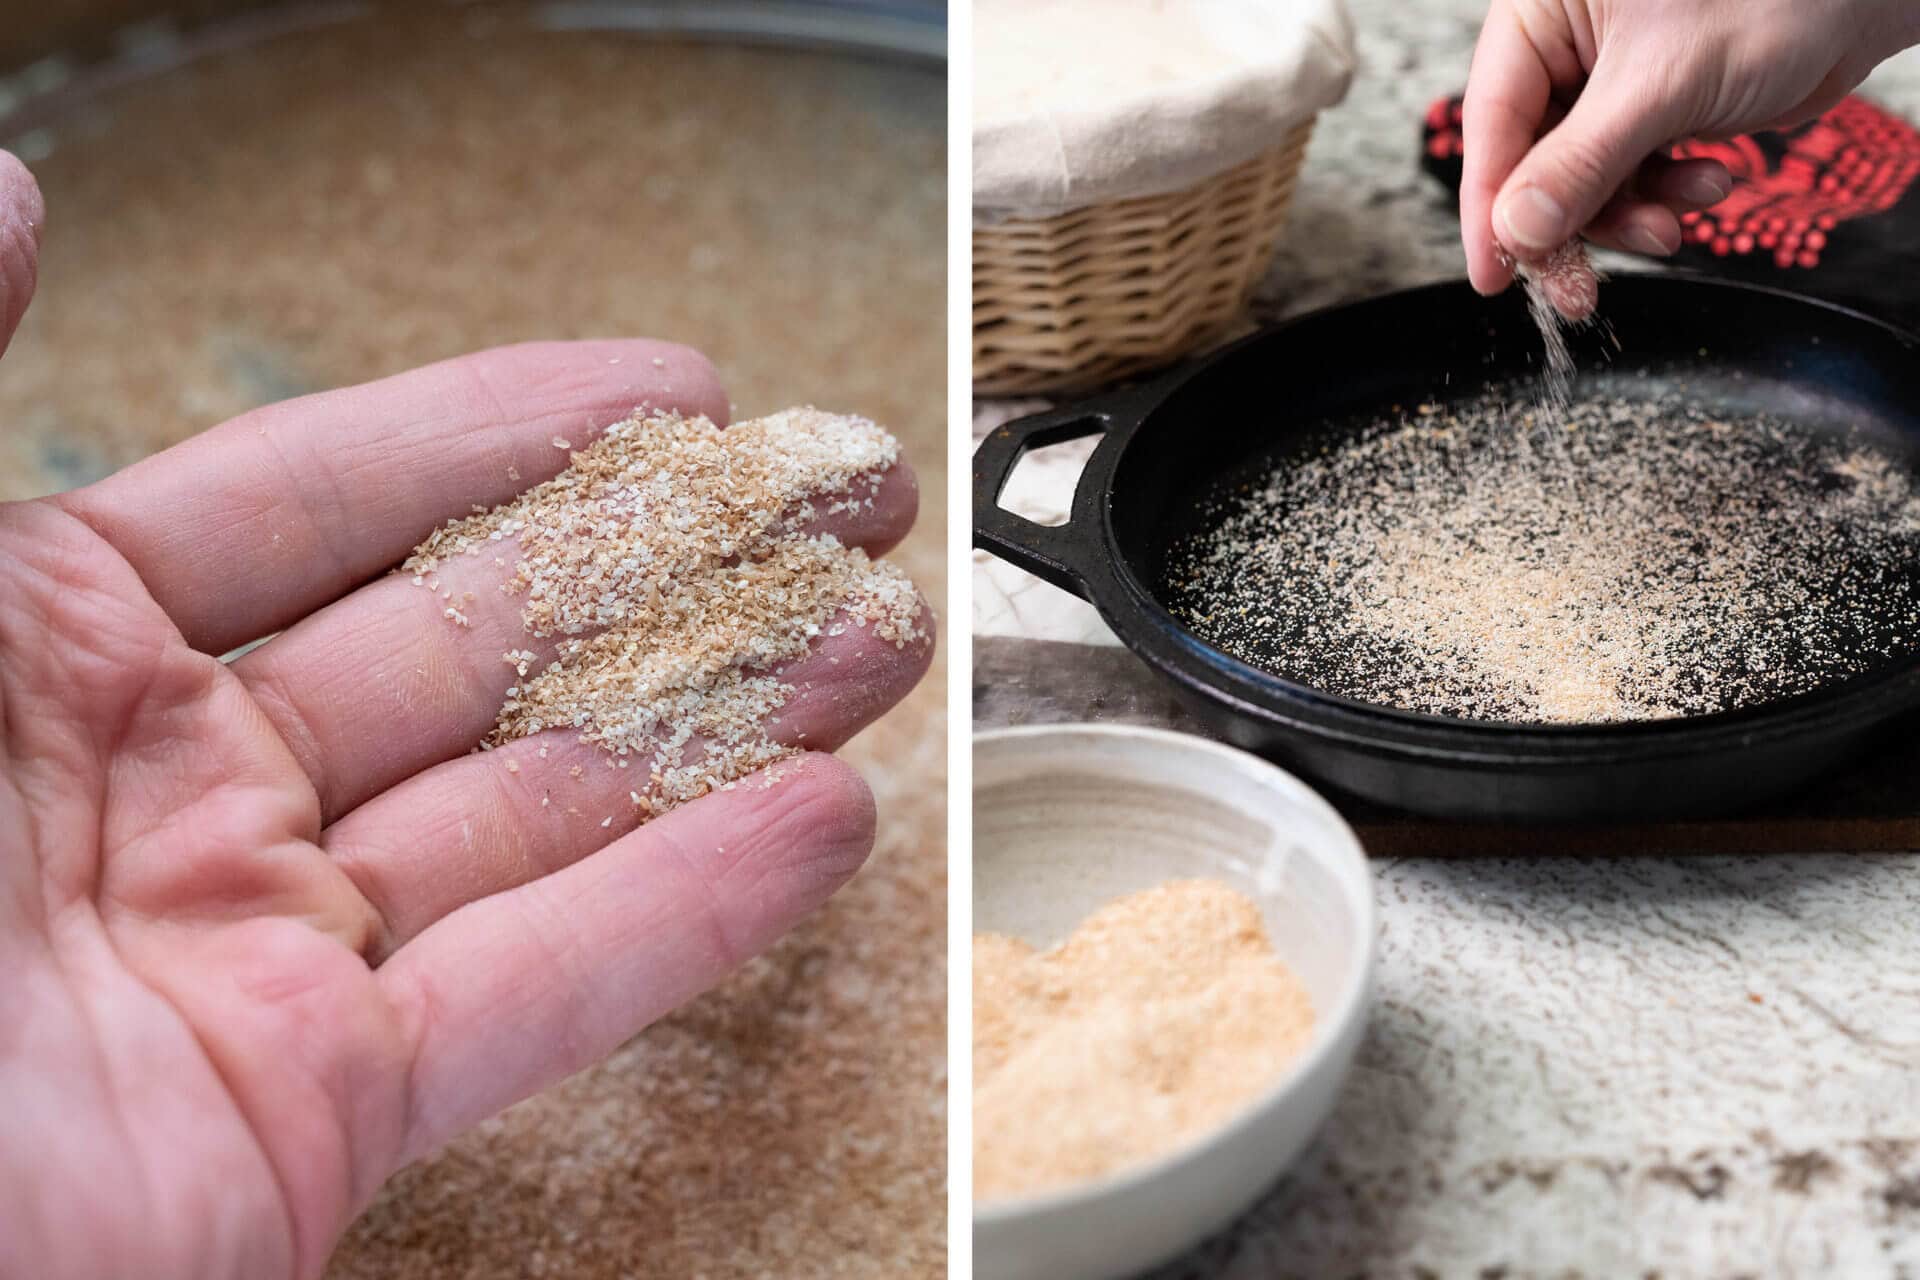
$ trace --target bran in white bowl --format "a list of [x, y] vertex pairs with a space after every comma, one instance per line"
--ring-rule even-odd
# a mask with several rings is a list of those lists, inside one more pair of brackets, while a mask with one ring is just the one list
[[981, 934], [973, 939], [975, 1195], [983, 1198], [1035, 1192], [1101, 1176], [1152, 1158], [1223, 1122], [1263, 1090], [1304, 1046], [1314, 1027], [1314, 1009], [1306, 990], [1274, 953], [1257, 902], [1217, 879], [1184, 879], [1127, 895], [1094, 911], [1061, 945], [1044, 951], [1005, 935]]

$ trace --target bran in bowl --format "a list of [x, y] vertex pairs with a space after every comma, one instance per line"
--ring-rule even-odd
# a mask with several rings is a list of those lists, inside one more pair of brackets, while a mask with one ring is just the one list
[[974, 1193], [981, 1200], [1034, 1193], [1095, 1179], [1153, 1159], [1219, 1125], [1269, 1087], [1310, 1038], [1316, 1013], [1303, 986], [1275, 954], [1256, 903], [1218, 880], [1190, 879], [1170, 882], [1117, 899], [1092, 914], [1059, 946], [1043, 951], [1003, 935], [983, 934], [974, 938]]

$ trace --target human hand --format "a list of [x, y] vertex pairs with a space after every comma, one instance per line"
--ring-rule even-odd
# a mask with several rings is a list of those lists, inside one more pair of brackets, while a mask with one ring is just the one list
[[[455, 628], [434, 595], [384, 572], [441, 522], [548, 478], [568, 462], [554, 436], [582, 444], [641, 401], [724, 420], [727, 402], [703, 357], [665, 343], [610, 341], [508, 347], [252, 412], [76, 493], [0, 507], [0, 1276], [263, 1280], [319, 1275], [338, 1235], [390, 1173], [498, 1109], [593, 1061], [766, 946], [849, 878], [871, 849], [875, 816], [865, 784], [831, 756], [810, 753], [776, 766], [780, 781], [714, 793], [632, 831], [627, 781], [571, 732], [549, 732], [473, 756], [515, 676], [505, 650], [552, 647], [523, 633], [517, 602], [485, 590]], [[769, 736], [831, 750], [905, 694], [928, 666], [931, 640], [897, 651], [847, 628], [788, 671], [795, 693]], [[41, 204], [27, 171], [0, 152], [0, 350], [33, 290]], [[877, 553], [905, 534], [917, 507], [912, 475], [896, 467], [869, 503], [819, 524]], [[212, 657], [275, 629], [282, 634], [229, 664]]]
[[1682, 243], [1678, 213], [1718, 203], [1729, 191], [1732, 178], [1717, 160], [1672, 161], [1655, 154], [1686, 137], [1723, 138], [1758, 129], [1784, 128], [1817, 116], [1850, 92], [1880, 60], [1920, 39], [1920, 4], [1902, 0], [1493, 0], [1476, 49], [1463, 106], [1464, 168], [1460, 207], [1470, 278], [1481, 294], [1497, 293], [1511, 283], [1514, 260], [1537, 262], [1579, 234], [1608, 247], [1665, 256]]

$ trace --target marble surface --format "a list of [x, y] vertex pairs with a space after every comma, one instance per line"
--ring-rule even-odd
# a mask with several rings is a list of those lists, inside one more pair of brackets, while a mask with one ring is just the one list
[[[1273, 1277], [1729, 1277], [1920, 1275], [1920, 859], [1908, 853], [1657, 857], [1394, 857], [1375, 861], [1383, 924], [1377, 1007], [1353, 1077], [1330, 1126], [1308, 1157], [1235, 1226], [1153, 1280], [1268, 1280]], [[1255, 308], [1266, 319], [1464, 272], [1447, 197], [1417, 169], [1418, 120], [1432, 98], [1461, 87], [1483, 5], [1469, 0], [1353, 2], [1364, 68], [1347, 103], [1321, 118], [1287, 237]], [[1003, 678], [975, 691], [979, 724], [1041, 718], [1039, 680], [1021, 678], [1021, 640], [1114, 643], [1096, 613], [1070, 596], [976, 552], [973, 630], [991, 644]], [[1060, 519], [1088, 444], [1080, 442], [1023, 465], [1007, 504], [1038, 519]], [[1127, 680], [1083, 708], [1086, 716], [1192, 727], [1149, 680]], [[1865, 91], [1909, 116], [1920, 114], [1920, 54], [1884, 66]], [[980, 403], [976, 434], [1038, 404]]]

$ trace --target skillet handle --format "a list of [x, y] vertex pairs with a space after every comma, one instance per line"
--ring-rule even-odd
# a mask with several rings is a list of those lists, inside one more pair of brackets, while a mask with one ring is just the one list
[[1080, 487], [1092, 465], [1082, 472], [1070, 508], [1075, 518], [1060, 526], [1044, 526], [1000, 507], [999, 499], [1015, 467], [1028, 451], [1110, 431], [1113, 414], [1096, 406], [1078, 405], [1027, 416], [992, 430], [974, 452], [972, 465], [973, 545], [1086, 600], [1088, 567], [1098, 562], [1097, 534], [1081, 516]]

